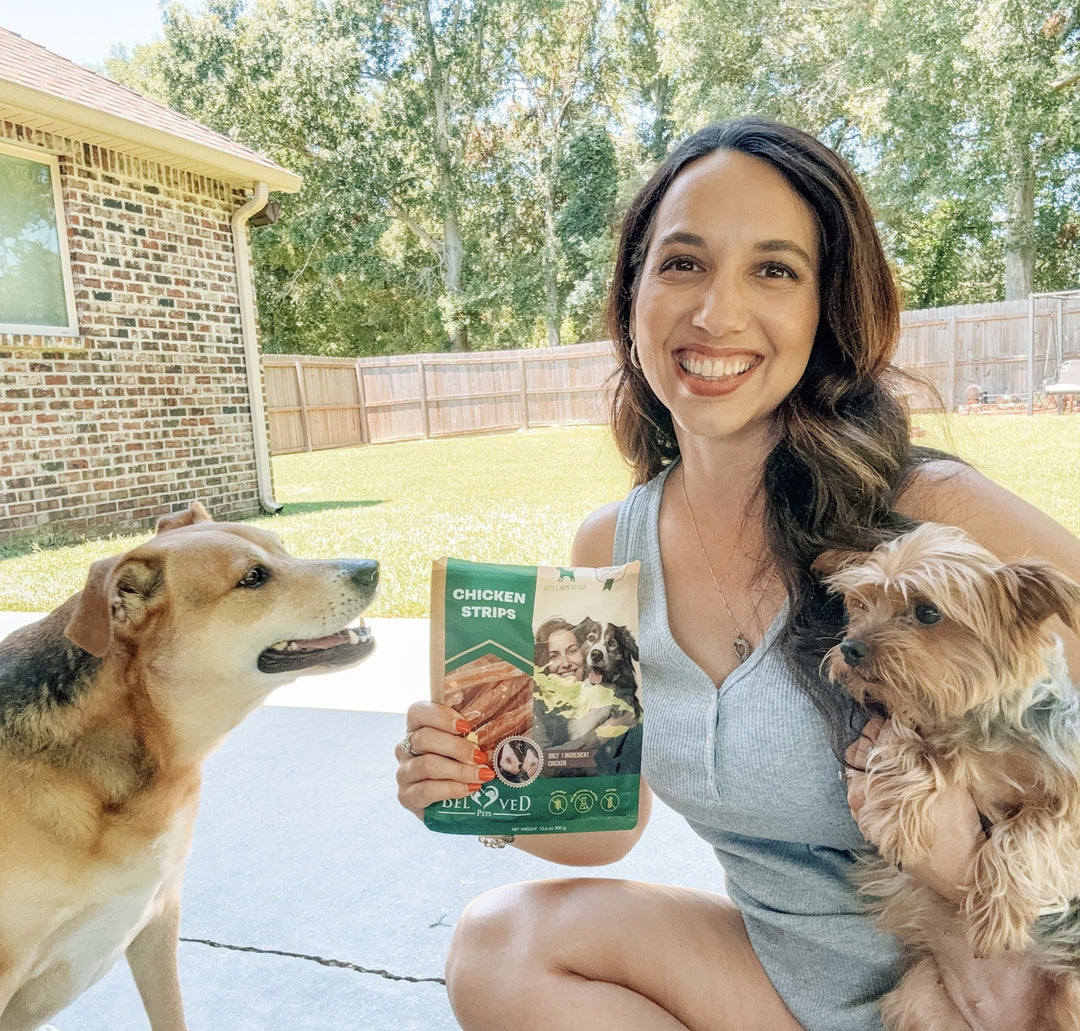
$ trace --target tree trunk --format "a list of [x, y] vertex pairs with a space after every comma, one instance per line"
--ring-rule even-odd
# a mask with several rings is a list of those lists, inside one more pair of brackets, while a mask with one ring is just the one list
[[437, 52], [434, 29], [428, 0], [424, 0], [422, 6], [425, 26], [429, 68], [429, 89], [435, 118], [436, 140], [436, 162], [439, 172], [439, 181], [443, 212], [443, 246], [444, 284], [448, 311], [443, 312], [443, 323], [450, 339], [453, 352], [467, 351], [469, 347], [467, 328], [461, 303], [464, 248], [458, 215], [458, 202], [451, 146], [448, 101], [449, 84]]
[[448, 299], [452, 310], [448, 327], [452, 350], [456, 352], [469, 351], [469, 346], [467, 326], [461, 306], [461, 273], [464, 251], [464, 246], [455, 209], [448, 209], [444, 217], [444, 247], [445, 269], [444, 283]]
[[1006, 232], [1005, 249], [1005, 300], [1026, 299], [1034, 290], [1034, 264], [1035, 258], [1034, 235], [1034, 204], [1035, 186], [1033, 174], [1026, 169], [1023, 178], [1015, 187], [1009, 203], [1009, 220]]
[[544, 279], [545, 291], [545, 316], [548, 346], [557, 347], [560, 343], [560, 321], [558, 311], [558, 286], [553, 249], [550, 241], [545, 241]]
[[667, 75], [659, 75], [653, 86], [653, 117], [649, 152], [654, 161], [658, 164], [666, 157], [671, 135], [671, 123], [669, 118], [670, 80]]
[[557, 136], [550, 149], [548, 181], [545, 192], [543, 271], [545, 291], [545, 315], [548, 345], [554, 347], [560, 345], [560, 323], [558, 287], [558, 255], [559, 249], [555, 221], [555, 194], [558, 165], [558, 157], [557, 153], [558, 141]]

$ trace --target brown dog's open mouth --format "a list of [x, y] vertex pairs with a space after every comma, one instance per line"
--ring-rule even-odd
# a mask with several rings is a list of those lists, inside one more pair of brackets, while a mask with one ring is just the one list
[[269, 674], [290, 672], [314, 666], [348, 666], [356, 663], [367, 657], [375, 649], [375, 640], [371, 631], [361, 618], [358, 626], [346, 628], [332, 635], [304, 640], [288, 640], [277, 642], [259, 655], [257, 664], [260, 671]]

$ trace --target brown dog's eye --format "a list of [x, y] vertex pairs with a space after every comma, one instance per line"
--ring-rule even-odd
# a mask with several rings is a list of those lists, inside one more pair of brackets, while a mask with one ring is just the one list
[[251, 589], [261, 587], [269, 578], [269, 571], [264, 567], [260, 565], [256, 565], [245, 574], [243, 578], [237, 583], [237, 587]]
[[928, 604], [920, 604], [915, 606], [914, 613], [917, 620], [924, 625], [934, 625], [942, 619], [942, 614], [934, 605]]

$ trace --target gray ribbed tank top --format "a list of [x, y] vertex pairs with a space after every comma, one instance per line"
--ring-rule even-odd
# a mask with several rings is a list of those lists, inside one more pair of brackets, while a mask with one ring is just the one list
[[619, 509], [613, 560], [617, 565], [636, 559], [641, 561], [639, 641], [645, 721], [642, 772], [653, 791], [713, 847], [725, 871], [727, 893], [742, 911], [752, 945], [785, 1003], [807, 1031], [882, 1031], [874, 1000], [894, 986], [898, 953], [894, 939], [878, 932], [866, 917], [848, 876], [859, 851], [869, 848], [853, 821], [825, 729], [811, 702], [797, 687], [775, 643], [787, 611], [780, 612], [759, 648], [719, 686], [678, 647], [668, 625], [658, 534], [659, 504], [669, 469], [630, 493]]

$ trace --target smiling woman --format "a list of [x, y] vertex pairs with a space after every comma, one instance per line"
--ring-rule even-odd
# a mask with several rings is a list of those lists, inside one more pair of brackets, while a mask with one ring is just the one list
[[806, 368], [818, 325], [818, 243], [814, 215], [779, 173], [752, 156], [724, 150], [701, 159], [678, 178], [655, 212], [654, 240], [646, 253], [632, 308], [631, 336], [643, 374], [681, 432], [680, 446], [684, 454], [698, 436], [738, 435], [749, 443], [754, 438], [763, 456], [772, 444], [774, 411], [795, 386]]
[[[928, 519], [960, 526], [999, 556], [1037, 552], [1080, 574], [1080, 542], [1047, 517], [947, 456], [915, 445], [890, 365], [899, 334], [899, 297], [867, 202], [849, 166], [820, 142], [790, 127], [752, 118], [710, 126], [679, 144], [630, 206], [620, 239], [608, 313], [617, 362], [613, 418], [614, 436], [638, 483], [627, 498], [586, 518], [575, 540], [570, 563], [584, 567], [641, 561], [639, 648], [645, 722], [641, 818], [633, 832], [517, 836], [513, 846], [552, 861], [581, 866], [616, 861], [637, 842], [648, 816], [649, 788], [689, 820], [723, 862], [728, 897], [604, 879], [550, 880], [498, 889], [474, 900], [457, 925], [447, 966], [447, 986], [458, 1021], [469, 1031], [497, 1031], [511, 1013], [522, 1030], [572, 1026], [578, 1013], [602, 1013], [605, 1025], [644, 1031], [881, 1031], [877, 1000], [895, 987], [897, 944], [871, 922], [850, 876], [859, 855], [873, 848], [853, 815], [839, 756], [868, 719], [852, 697], [820, 676], [823, 653], [840, 637], [844, 614], [811, 565], [824, 549], [862, 551]], [[470, 754], [452, 707], [418, 701], [407, 713], [408, 730], [422, 730], [423, 754], [398, 754], [399, 800], [418, 815], [428, 803], [467, 795]], [[982, 837], [972, 799], [962, 790], [962, 819], [942, 821], [950, 862], [913, 873], [945, 886]], [[1010, 1013], [1002, 999], [1035, 988], [1036, 973], [1022, 966], [1010, 984], [989, 984], [976, 1002], [980, 1011]], [[1071, 662], [1080, 666], [1080, 637], [1063, 633]]]

